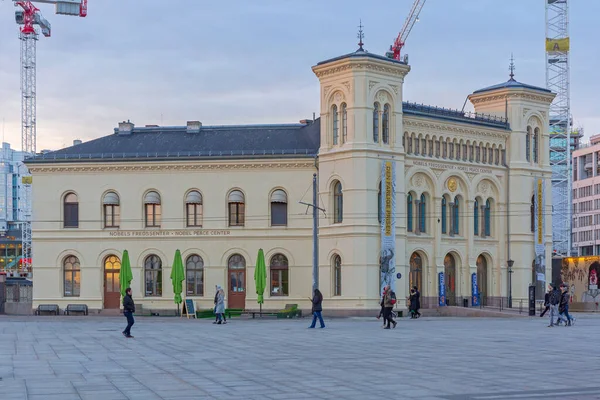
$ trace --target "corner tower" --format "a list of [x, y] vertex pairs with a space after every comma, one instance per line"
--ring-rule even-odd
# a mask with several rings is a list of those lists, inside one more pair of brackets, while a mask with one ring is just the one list
[[[332, 307], [340, 309], [376, 308], [380, 293], [379, 259], [381, 246], [381, 232], [379, 220], [379, 190], [383, 160], [396, 160], [396, 192], [397, 210], [404, 210], [404, 161], [402, 107], [402, 90], [404, 79], [410, 69], [408, 64], [364, 51], [360, 42], [360, 48], [355, 52], [321, 62], [312, 68], [320, 83], [320, 94], [321, 136], [318, 167], [320, 199], [327, 211], [327, 218], [320, 221], [320, 286], [324, 295], [332, 300]], [[398, 217], [396, 227], [396, 264], [402, 264], [404, 253], [405, 221]], [[398, 291], [399, 299], [405, 294]], [[353, 293], [351, 298], [345, 293]]]

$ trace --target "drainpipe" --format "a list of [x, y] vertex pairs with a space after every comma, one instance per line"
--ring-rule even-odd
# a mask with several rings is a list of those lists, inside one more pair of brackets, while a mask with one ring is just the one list
[[[512, 261], [511, 257], [510, 218], [510, 167], [507, 166], [507, 179], [506, 202], [506, 212], [507, 242], [507, 259], [508, 291], [508, 308], [512, 308]], [[505, 99], [505, 118], [508, 122], [508, 102], [506, 97]]]

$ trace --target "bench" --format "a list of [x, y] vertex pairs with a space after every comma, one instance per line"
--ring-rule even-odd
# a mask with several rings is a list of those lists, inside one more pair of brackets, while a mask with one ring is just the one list
[[68, 304], [64, 312], [65, 315], [70, 315], [71, 312], [79, 312], [84, 314], [82, 315], [88, 315], [88, 306], [84, 304]]
[[54, 313], [54, 315], [59, 315], [59, 306], [55, 304], [39, 304], [35, 313], [37, 315], [41, 315], [41, 313], [45, 312], [50, 313]]

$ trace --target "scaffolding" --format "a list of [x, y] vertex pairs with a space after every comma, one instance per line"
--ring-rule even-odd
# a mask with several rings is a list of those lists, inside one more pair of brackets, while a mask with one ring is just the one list
[[546, 87], [557, 95], [550, 107], [549, 123], [550, 127], [550, 163], [552, 170], [552, 194], [553, 208], [552, 212], [553, 248], [556, 254], [569, 256], [571, 252], [571, 210], [572, 204], [571, 153], [579, 146], [580, 132], [571, 132], [572, 122], [570, 110], [569, 24], [568, 11], [568, 0], [546, 0]]

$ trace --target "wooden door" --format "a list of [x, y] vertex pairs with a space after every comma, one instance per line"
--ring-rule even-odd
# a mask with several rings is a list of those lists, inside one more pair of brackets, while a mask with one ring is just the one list
[[104, 309], [116, 309], [120, 308], [120, 285], [119, 280], [121, 263], [119, 258], [115, 256], [110, 256], [105, 259], [104, 268]]
[[228, 291], [227, 308], [245, 309], [246, 276], [245, 271], [246, 266], [244, 257], [237, 254], [230, 257], [228, 263]]
[[447, 306], [456, 306], [456, 265], [454, 257], [450, 254], [447, 254], [444, 261], [445, 271], [446, 299]]

